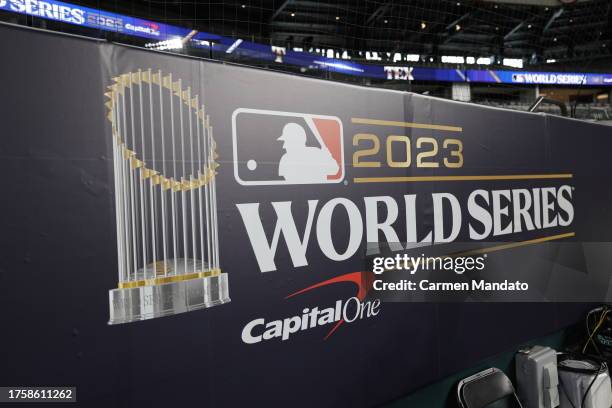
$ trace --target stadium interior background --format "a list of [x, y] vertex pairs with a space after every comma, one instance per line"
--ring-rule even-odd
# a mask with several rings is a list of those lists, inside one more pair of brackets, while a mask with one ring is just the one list
[[354, 63], [401, 67], [457, 70], [515, 70], [535, 72], [607, 73], [612, 62], [612, 2], [605, 0], [496, 0], [328, 1], [296, 0], [185, 1], [175, 0], [87, 1], [79, 0], [72, 3], [231, 38], [249, 41], [280, 50], [275, 61], [253, 57], [226, 49], [216, 50], [214, 37], [209, 41], [155, 41], [111, 31], [99, 30], [26, 15], [0, 11], [0, 20], [40, 28], [103, 38], [112, 41], [167, 51], [343, 82], [415, 92], [433, 96], [527, 111], [541, 95], [546, 98], [536, 110], [562, 115], [562, 107], [550, 102], [557, 101], [565, 105], [568, 116], [589, 120], [612, 121], [610, 106], [612, 84], [534, 84], [459, 82], [448, 80], [423, 80], [409, 75], [375, 78], [326, 69], [325, 65], [298, 66], [282, 60], [286, 50], [314, 54]]

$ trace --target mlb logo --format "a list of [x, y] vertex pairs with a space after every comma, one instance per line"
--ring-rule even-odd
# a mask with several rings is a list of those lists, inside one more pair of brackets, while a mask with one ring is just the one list
[[343, 135], [342, 123], [338, 117], [255, 109], [239, 108], [232, 114], [232, 122], [234, 177], [240, 185], [280, 185], [340, 183], [344, 178], [345, 171], [344, 162]]

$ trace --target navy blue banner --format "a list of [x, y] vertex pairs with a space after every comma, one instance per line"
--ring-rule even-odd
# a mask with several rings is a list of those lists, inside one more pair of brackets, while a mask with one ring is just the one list
[[[607, 279], [612, 225], [609, 153], [612, 149], [609, 127], [562, 118], [490, 108], [400, 92], [348, 85], [205, 61], [15, 27], [0, 26], [0, 76], [6, 79], [0, 100], [0, 174], [4, 174], [0, 216], [0, 296], [3, 360], [0, 383], [27, 386], [75, 386], [80, 406], [211, 406], [371, 407], [380, 405], [475, 364], [480, 360], [579, 321], [591, 305], [575, 303], [480, 303], [388, 303], [371, 289], [373, 278], [365, 255], [380, 252], [384, 243], [435, 245], [459, 241], [489, 251], [485, 266], [506, 261], [495, 254], [526, 261], [523, 269], [507, 272], [519, 280], [532, 274], [544, 289], [559, 282], [572, 286], [577, 300], [586, 301], [591, 292], [580, 276], [587, 274]], [[608, 296], [609, 286], [599, 284], [597, 296]]]

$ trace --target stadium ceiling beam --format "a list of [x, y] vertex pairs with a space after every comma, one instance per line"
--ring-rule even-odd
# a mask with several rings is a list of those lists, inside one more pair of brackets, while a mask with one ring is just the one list
[[532, 15], [534, 16], [525, 17], [521, 19], [515, 20], [519, 22], [508, 32], [508, 33], [504, 35], [503, 40], [507, 41], [513, 36], [523, 29], [526, 26], [533, 25], [537, 25], [537, 21], [542, 17], [539, 15]]
[[522, 22], [521, 22], [517, 25], [510, 31], [504, 36], [504, 40], [507, 40], [513, 35], [521, 29], [522, 29], [526, 22], [524, 21]]
[[454, 28], [457, 25], [465, 20], [470, 17], [471, 13], [472, 12], [468, 12], [463, 15], [446, 26], [445, 30], [450, 30]]
[[497, 35], [493, 33], [479, 33], [469, 32], [471, 33], [463, 32], [458, 32], [452, 37], [456, 40], [460, 40], [471, 39], [481, 40], [486, 42], [490, 42], [491, 37], [495, 37]]
[[349, 7], [345, 7], [344, 5], [328, 3], [310, 1], [302, 0], [292, 0], [292, 6], [299, 7], [309, 8], [314, 9], [322, 9], [324, 8], [330, 10], [341, 10], [349, 12], [354, 10]]
[[[314, 19], [315, 20], [320, 21], [324, 19], [332, 21], [328, 13], [318, 13], [314, 10], [307, 11], [296, 11], [295, 13], [302, 18], [306, 17], [310, 19]], [[295, 20], [294, 18], [290, 18], [286, 15], [282, 15], [278, 17], [273, 21], [268, 22], [272, 25], [277, 22], [282, 21], [287, 22], [291, 22]], [[336, 25], [336, 22], [328, 24], [331, 25]]]
[[278, 32], [274, 32], [271, 37], [276, 40], [283, 41], [286, 37], [293, 36], [294, 40], [295, 46], [301, 46], [297, 42], [302, 40], [306, 38], [312, 37], [314, 41], [319, 43], [311, 45], [314, 48], [325, 48], [329, 46], [338, 47], [339, 45], [342, 49], [343, 38], [333, 35], [329, 35], [313, 33], [299, 33], [283, 31]]
[[608, 7], [608, 14], [605, 18], [606, 24], [607, 22], [607, 28], [604, 32], [604, 34], [603, 39], [606, 40], [610, 39], [612, 36], [612, 7]]
[[513, 47], [520, 44], [530, 44], [532, 43], [532, 39], [528, 38], [521, 38], [523, 39], [519, 39], [509, 40], [504, 42], [505, 44], [511, 47]]
[[[430, 21], [426, 24], [426, 28], [418, 31], [413, 32], [409, 37], [402, 42], [404, 45], [409, 44], [412, 48], [416, 45], [423, 45], [421, 39], [424, 35], [431, 36], [435, 36], [436, 38], [433, 48], [434, 50], [439, 44], [439, 37], [443, 34], [449, 35], [448, 32], [448, 26], [452, 27], [457, 24], [457, 20], [447, 25], [445, 25], [448, 20], [445, 15], [442, 19], [444, 21]], [[426, 10], [432, 14], [435, 13], [435, 10], [431, 9]], [[403, 30], [405, 36], [406, 34], [406, 30]], [[464, 19], [463, 15], [460, 19]]]
[[374, 22], [384, 14], [393, 4], [392, 2], [387, 2], [378, 7], [370, 16], [367, 20], [365, 25], [367, 26], [373, 23]]
[[472, 12], [471, 11], [466, 13], [446, 26], [445, 29], [446, 33], [450, 32], [446, 37], [442, 43], [443, 44], [447, 44], [452, 41], [454, 37], [458, 35], [463, 34], [461, 31], [456, 31], [455, 28], [458, 25], [469, 18], [472, 14]]
[[[558, 33], [559, 34], [567, 34], [568, 32], [573, 33], [577, 32], [576, 27], [568, 26], [557, 26], [548, 30], [549, 33], [554, 34]], [[600, 21], [595, 21], [587, 23], [579, 24], [578, 28], [583, 31], [591, 29], [595, 29], [603, 25], [608, 25], [607, 21], [599, 20]]]
[[289, 4], [293, 0], [285, 0], [279, 7], [279, 8], [275, 10], [271, 17], [269, 18], [269, 22], [275, 21], [273, 20], [277, 17], [278, 17]]
[[552, 15], [547, 22], [544, 27], [542, 31], [542, 32], [546, 32], [552, 25], [557, 18], [558, 18], [563, 14], [564, 10], [565, 9], [561, 8], [554, 13]]
[[327, 33], [336, 31], [336, 26], [331, 24], [304, 23], [292, 22], [280, 21], [276, 21], [272, 23], [271, 22], [271, 26], [285, 29], [286, 30], [295, 30], [299, 32], [305, 30], [313, 30], [317, 32]]
[[[503, 4], [509, 4], [527, 6], [557, 7], [561, 5], [560, 0], [481, 0], [484, 2]], [[578, 0], [575, 2], [580, 3], [589, 1], [591, 0]]]
[[439, 49], [440, 52], [450, 54], [456, 53], [460, 55], [467, 53], [473, 55], [484, 55], [488, 54], [489, 50], [489, 46], [482, 46], [478, 44], [465, 44], [459, 45], [449, 44], [447, 45], [441, 45]]
[[490, 46], [491, 43], [490, 38], [476, 37], [462, 37], [456, 36], [458, 37], [454, 37], [452, 42], [448, 42], [441, 45], [453, 44], [457, 45], [466, 44], [476, 44], [484, 46]]

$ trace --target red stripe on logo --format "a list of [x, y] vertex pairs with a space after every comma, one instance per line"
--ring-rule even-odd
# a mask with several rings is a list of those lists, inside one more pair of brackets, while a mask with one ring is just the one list
[[[285, 300], [317, 288], [337, 283], [347, 282], [351, 282], [356, 285], [358, 290], [356, 296], [360, 301], [364, 300], [372, 286], [374, 278], [373, 272], [364, 271], [360, 272], [353, 272], [338, 276], [310, 286], [301, 290], [295, 292], [287, 296]], [[336, 323], [323, 339], [326, 340], [344, 323], [344, 319], [342, 319]]]
[[329, 119], [325, 119], [313, 117], [313, 121], [323, 140], [335, 161], [337, 162], [339, 170], [335, 175], [328, 175], [327, 180], [337, 180], [343, 177], [343, 166], [341, 154], [341, 138], [340, 125], [337, 120]]

